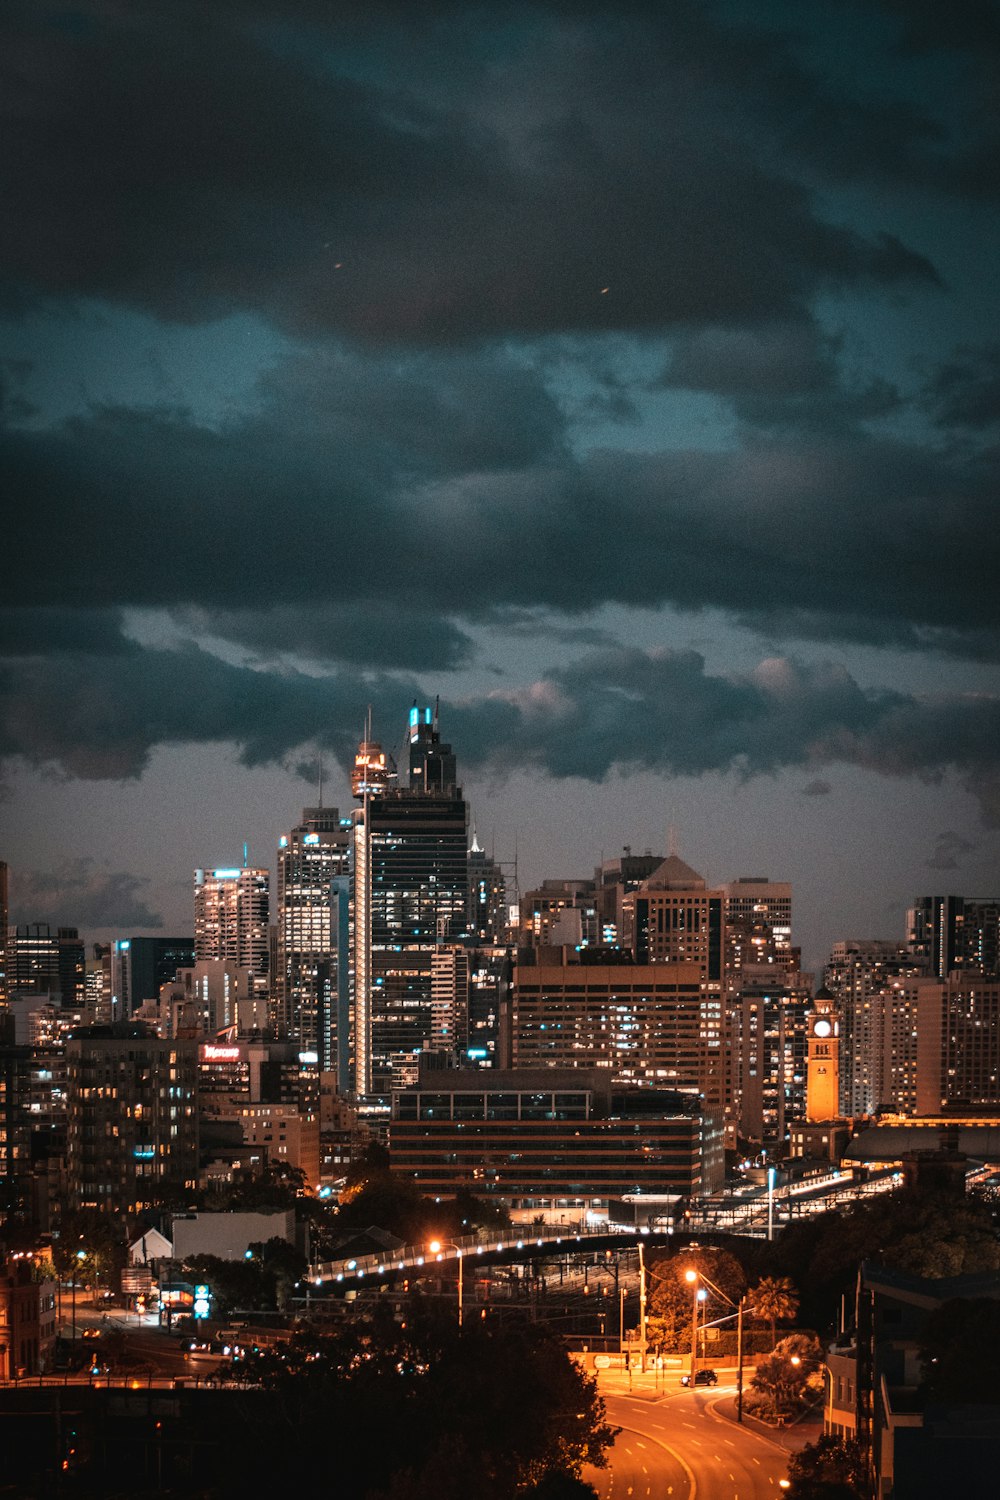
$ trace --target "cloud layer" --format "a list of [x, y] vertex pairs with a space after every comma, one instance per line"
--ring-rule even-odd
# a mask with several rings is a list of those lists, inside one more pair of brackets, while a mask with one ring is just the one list
[[[946, 670], [1000, 660], [998, 483], [1000, 364], [983, 274], [997, 229], [996, 25], [975, 0], [952, 7], [945, 27], [934, 5], [823, 3], [801, 10], [702, 4], [370, 4], [88, 0], [76, 7], [26, 1], [9, 6], [1, 49], [0, 310], [18, 357], [0, 358], [0, 454], [8, 557], [0, 616], [0, 754], [86, 779], [138, 776], [156, 745], [235, 741], [248, 764], [283, 760], [318, 742], [347, 760], [365, 703], [389, 721], [434, 679], [467, 765], [597, 779], [633, 767], [674, 775], [802, 771], [810, 797], [830, 790], [817, 769], [845, 763], [896, 776], [959, 776], [1000, 817], [998, 697], [951, 687]], [[113, 394], [55, 399], [45, 340], [98, 319], [124, 342], [142, 321], [150, 366], [162, 368], [157, 332], [195, 326], [246, 371], [240, 400], [222, 389], [207, 415], [194, 394], [212, 383], [205, 354], [162, 376], [171, 403], [140, 401], [129, 385], [136, 349], [110, 374], [80, 360], [60, 381]], [[721, 616], [756, 649], [758, 669], [710, 667], [701, 653], [610, 638], [596, 616], [607, 607]], [[916, 662], [920, 688], [836, 666], [855, 646]], [[254, 352], [246, 328], [267, 330], [270, 354]], [[934, 868], [963, 851], [945, 841]]]

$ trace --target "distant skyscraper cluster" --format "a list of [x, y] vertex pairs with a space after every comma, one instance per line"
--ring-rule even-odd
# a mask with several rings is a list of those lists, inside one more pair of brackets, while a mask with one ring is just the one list
[[[87, 947], [76, 928], [9, 922], [7, 868], [0, 868], [0, 1213], [46, 1223], [60, 1204], [136, 1209], [172, 1188], [223, 1181], [282, 1162], [314, 1184], [335, 1180], [369, 1131], [387, 1135], [426, 1178], [431, 1125], [443, 1140], [481, 1138], [494, 1166], [460, 1153], [436, 1183], [514, 1180], [516, 1170], [496, 1164], [506, 1130], [511, 1164], [520, 1158], [514, 1120], [523, 1122], [538, 1163], [548, 1120], [588, 1119], [612, 1096], [627, 1119], [658, 1115], [661, 1145], [676, 1127], [689, 1152], [684, 1191], [707, 1191], [721, 1171], [721, 1143], [781, 1157], [824, 1121], [889, 1113], [914, 1117], [1000, 1105], [999, 898], [917, 897], [900, 937], [846, 938], [835, 944], [817, 991], [794, 946], [791, 885], [752, 875], [712, 886], [676, 853], [624, 850], [586, 875], [554, 876], [519, 894], [515, 872], [481, 847], [436, 708], [413, 705], [398, 758], [366, 730], [350, 774], [354, 809], [311, 805], [277, 842], [274, 872], [250, 860], [195, 869], [190, 937], [125, 936]], [[635, 1177], [647, 1185], [656, 1178], [656, 1154]], [[473, 1080], [486, 1070], [496, 1079], [484, 1093]], [[629, 1180], [621, 1158], [614, 1181]]]

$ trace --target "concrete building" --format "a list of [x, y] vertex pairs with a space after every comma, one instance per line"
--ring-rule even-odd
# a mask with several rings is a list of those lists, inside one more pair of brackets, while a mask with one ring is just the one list
[[701, 1096], [707, 1108], [722, 1110], [724, 1087], [723, 1031], [721, 989], [704, 981], [699, 963], [630, 963], [623, 954], [618, 962], [609, 962], [607, 953], [589, 955], [565, 949], [521, 950], [516, 961], [501, 1032], [510, 1042], [503, 1054], [514, 1068], [537, 1067], [603, 1069], [614, 1081], [690, 1091]]
[[702, 1109], [698, 1101], [665, 1089], [631, 1089], [615, 1085], [610, 1076], [597, 1070], [532, 1068], [484, 1073], [474, 1070], [421, 1072], [418, 1086], [394, 1094], [388, 1146], [393, 1170], [412, 1179], [425, 1195], [449, 1195], [464, 1187], [481, 1196], [499, 1198], [510, 1207], [584, 1211], [629, 1194], [703, 1196], [719, 1189], [724, 1176], [722, 1116]]
[[247, 1104], [240, 1109], [239, 1118], [244, 1144], [265, 1154], [268, 1167], [284, 1165], [303, 1172], [306, 1187], [313, 1191], [318, 1188], [321, 1176], [320, 1125], [318, 1113], [300, 1109], [293, 1105], [269, 1104]]
[[848, 1118], [875, 1113], [882, 1104], [886, 1071], [885, 1046], [888, 1015], [902, 986], [926, 974], [925, 962], [902, 943], [875, 939], [848, 939], [835, 944], [824, 973], [824, 988], [833, 996], [840, 1019], [840, 1114]]
[[196, 869], [194, 873], [195, 960], [226, 960], [251, 971], [259, 988], [266, 994], [269, 974], [269, 901], [270, 874], [266, 868], [238, 868]]
[[923, 959], [929, 975], [942, 980], [957, 972], [1000, 979], [1000, 897], [927, 896], [918, 898], [908, 913], [908, 943], [914, 955]]
[[945, 981], [925, 981], [916, 984], [916, 1063], [915, 1102], [917, 1115], [933, 1115], [945, 1110], [970, 1113], [984, 1107], [1000, 1107], [1000, 980], [988, 980], [957, 974]]
[[166, 1187], [192, 1188], [198, 1184], [198, 1140], [196, 1043], [160, 1039], [145, 1025], [133, 1022], [85, 1028], [71, 1034], [67, 1044], [67, 1168], [68, 1198], [71, 1208], [101, 1208], [120, 1213], [136, 1212], [158, 1201]]
[[409, 784], [401, 788], [382, 762], [379, 776], [372, 778], [373, 746], [369, 738], [358, 749], [355, 782], [362, 802], [353, 819], [354, 991], [354, 1035], [353, 1083], [358, 1094], [377, 1102], [415, 1076], [420, 1054], [433, 1035], [432, 979], [434, 950], [465, 943], [468, 935], [468, 809], [457, 780], [455, 755], [440, 737], [436, 711], [413, 707], [408, 726]]
[[735, 1146], [737, 1136], [783, 1153], [792, 1123], [802, 1120], [806, 1113], [808, 1024], [812, 1003], [810, 977], [794, 973], [783, 965], [745, 964], [732, 975], [727, 1005], [727, 1031], [726, 1036], [727, 1082], [726, 1119], [732, 1129], [726, 1143]]
[[732, 882], [724, 888], [725, 960], [727, 976], [731, 981], [744, 967], [763, 965], [792, 969], [798, 969], [798, 957], [792, 947], [792, 889], [790, 884], [770, 881], [767, 877], [747, 876]]
[[705, 982], [722, 985], [724, 964], [724, 919], [725, 893], [723, 889], [709, 890], [703, 878], [676, 855], [671, 855], [661, 863], [653, 873], [623, 898], [623, 946], [630, 950], [637, 964], [677, 963], [696, 964]]
[[340, 819], [338, 808], [306, 807], [299, 824], [279, 838], [277, 856], [277, 946], [273, 987], [276, 1030], [306, 1049], [319, 1052], [324, 1069], [341, 1072], [347, 1082], [349, 1057], [350, 952], [349, 945], [349, 872], [351, 849], [351, 818]]

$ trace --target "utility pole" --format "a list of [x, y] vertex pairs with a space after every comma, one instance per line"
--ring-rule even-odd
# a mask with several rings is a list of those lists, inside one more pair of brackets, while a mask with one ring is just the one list
[[738, 1362], [737, 1385], [737, 1421], [742, 1424], [743, 1418], [743, 1321], [745, 1294], [740, 1299], [738, 1309], [737, 1346]]
[[640, 1371], [645, 1374], [646, 1354], [646, 1276], [644, 1258], [644, 1247], [641, 1240], [638, 1245], [639, 1265], [639, 1305], [640, 1327]]

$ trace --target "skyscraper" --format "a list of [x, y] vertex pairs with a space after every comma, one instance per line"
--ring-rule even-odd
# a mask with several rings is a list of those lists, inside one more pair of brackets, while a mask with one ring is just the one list
[[457, 782], [456, 760], [450, 745], [441, 742], [436, 711], [414, 707], [410, 714], [407, 739], [408, 785], [401, 787], [388, 770], [374, 779], [367, 772], [380, 748], [367, 739], [357, 753], [366, 773], [356, 778], [356, 794], [362, 802], [353, 819], [354, 939], [355, 970], [354, 1059], [355, 1089], [361, 1095], [387, 1096], [393, 1087], [414, 1080], [420, 1052], [434, 1040], [433, 957], [438, 948], [464, 944], [468, 928], [468, 809]]
[[262, 868], [243, 868], [196, 869], [194, 873], [195, 921], [195, 959], [224, 959], [249, 969], [261, 990], [266, 990], [269, 966], [269, 870]]
[[340, 907], [350, 866], [350, 819], [341, 819], [337, 808], [306, 807], [299, 825], [279, 838], [277, 857], [277, 967], [273, 978], [277, 1029], [309, 1051], [317, 1051], [324, 1071], [338, 1071], [339, 1054], [348, 1048], [347, 1025], [337, 1003], [341, 990], [346, 1000], [349, 957], [342, 930]]
[[636, 889], [625, 896], [622, 903], [625, 944], [631, 948], [637, 963], [698, 963], [704, 980], [721, 984], [723, 973], [724, 939], [724, 891], [708, 890], [704, 879], [676, 855], [670, 855]]
[[926, 960], [928, 973], [940, 979], [946, 979], [953, 973], [974, 974], [986, 977], [1000, 977], [1000, 897], [973, 898], [958, 896], [930, 896], [917, 898], [913, 907], [908, 913], [908, 942], [914, 954]]
[[791, 884], [755, 877], [742, 877], [725, 887], [726, 967], [729, 976], [746, 966], [763, 964], [794, 968], [796, 963], [791, 944], [792, 918], [792, 893]]
[[825, 970], [824, 985], [835, 1001], [840, 1019], [840, 1114], [852, 1117], [871, 1114], [882, 1105], [886, 1073], [885, 1044], [892, 1031], [891, 1020], [907, 982], [925, 974], [925, 959], [915, 955], [902, 943], [874, 939], [836, 942]]

